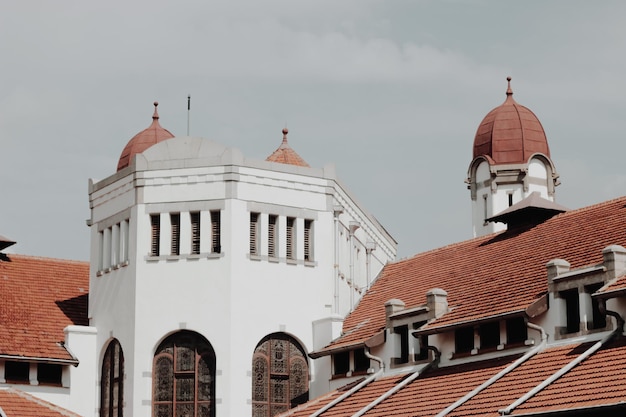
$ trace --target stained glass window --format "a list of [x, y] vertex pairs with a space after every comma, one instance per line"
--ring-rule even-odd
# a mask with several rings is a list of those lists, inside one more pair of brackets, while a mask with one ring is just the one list
[[252, 417], [272, 417], [289, 409], [303, 403], [308, 400], [309, 378], [308, 364], [305, 351], [295, 339], [283, 333], [275, 333], [264, 338], [257, 346], [254, 353], [252, 363]]
[[181, 331], [170, 336], [163, 341], [156, 351], [153, 366], [153, 417], [215, 417], [214, 401], [215, 395], [215, 354], [209, 342], [199, 334], [189, 331]]
[[101, 417], [123, 417], [123, 386], [124, 364], [123, 353], [119, 342], [115, 338], [109, 344], [105, 353], [102, 366], [101, 383], [100, 412]]

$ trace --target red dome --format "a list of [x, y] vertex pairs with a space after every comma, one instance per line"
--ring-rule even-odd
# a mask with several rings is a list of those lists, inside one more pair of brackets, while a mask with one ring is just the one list
[[301, 158], [288, 144], [287, 139], [288, 129], [284, 128], [282, 131], [283, 135], [283, 139], [281, 145], [265, 160], [267, 161], [293, 165], [305, 167], [310, 167], [308, 163]]
[[532, 111], [516, 102], [512, 97], [513, 93], [510, 86], [511, 77], [507, 77], [508, 85], [505, 102], [488, 113], [482, 121], [477, 130], [473, 147], [473, 158], [480, 156], [488, 156], [498, 164], [511, 163], [526, 163], [533, 154], [540, 153], [550, 157], [546, 135], [540, 122]]
[[118, 171], [128, 166], [135, 154], [141, 153], [153, 145], [160, 142], [175, 137], [172, 133], [162, 127], [161, 126], [158, 121], [159, 117], [157, 110], [158, 102], [154, 102], [155, 109], [152, 118], [153, 119], [152, 123], [149, 127], [135, 135], [127, 144], [123, 150], [119, 159], [117, 170]]

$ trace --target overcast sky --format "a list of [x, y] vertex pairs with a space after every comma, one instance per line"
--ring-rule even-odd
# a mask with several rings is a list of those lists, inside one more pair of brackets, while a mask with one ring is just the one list
[[511, 75], [515, 100], [533, 110], [543, 124], [562, 185], [557, 188], [557, 202], [570, 208], [579, 208], [624, 194], [626, 187], [626, 1], [367, 1], [146, 1], [102, 2], [55, 0], [19, 2], [0, 0], [0, 234], [19, 242], [9, 252], [84, 260], [89, 258], [89, 232], [84, 221], [90, 217], [87, 190], [88, 178], [101, 179], [115, 172], [119, 156], [128, 139], [151, 124], [152, 102], [158, 100], [161, 124], [176, 135], [187, 134], [186, 95], [192, 95], [191, 133], [240, 149], [249, 158], [265, 159], [280, 144], [282, 127], [288, 125], [290, 145], [314, 168], [334, 163], [341, 182], [397, 238], [400, 258], [471, 237], [470, 195], [464, 183], [471, 158], [473, 138], [482, 117], [505, 100], [506, 77]]

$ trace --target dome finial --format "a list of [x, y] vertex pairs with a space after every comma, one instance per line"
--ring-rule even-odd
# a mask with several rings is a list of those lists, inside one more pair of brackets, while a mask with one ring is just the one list
[[288, 131], [287, 127], [285, 127], [282, 129], [283, 137], [283, 143], [287, 143], [287, 137]]
[[158, 112], [157, 111], [158, 103], [159, 105], [158, 101], [156, 101], [153, 103], [155, 108], [152, 118], [154, 119], [152, 120], [158, 120], [159, 118]]
[[512, 96], [513, 94], [511, 87], [511, 81], [512, 79], [509, 75], [507, 78], [508, 85], [506, 93], [507, 96]]

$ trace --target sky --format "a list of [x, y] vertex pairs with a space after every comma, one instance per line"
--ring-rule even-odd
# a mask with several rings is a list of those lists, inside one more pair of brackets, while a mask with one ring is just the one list
[[626, 31], [626, 1], [385, 0], [245, 1], [118, 1], [96, 2], [62, 0], [0, 1], [0, 234], [18, 242], [6, 252], [81, 260], [89, 259], [89, 208], [87, 187], [89, 178], [100, 180], [114, 173], [121, 151], [130, 138], [150, 124], [154, 101], [159, 101], [160, 124], [178, 136], [187, 134], [187, 95], [191, 94], [190, 133], [240, 149], [247, 158], [264, 159], [280, 145], [282, 127], [289, 127], [289, 144], [314, 168], [334, 163], [340, 181], [397, 240], [399, 258], [472, 237], [470, 195], [465, 183], [475, 132], [482, 118], [505, 99], [506, 77], [511, 75], [515, 101], [531, 109], [544, 125], [553, 161], [563, 183], [556, 190], [556, 201], [572, 210], [622, 195], [626, 192]]

